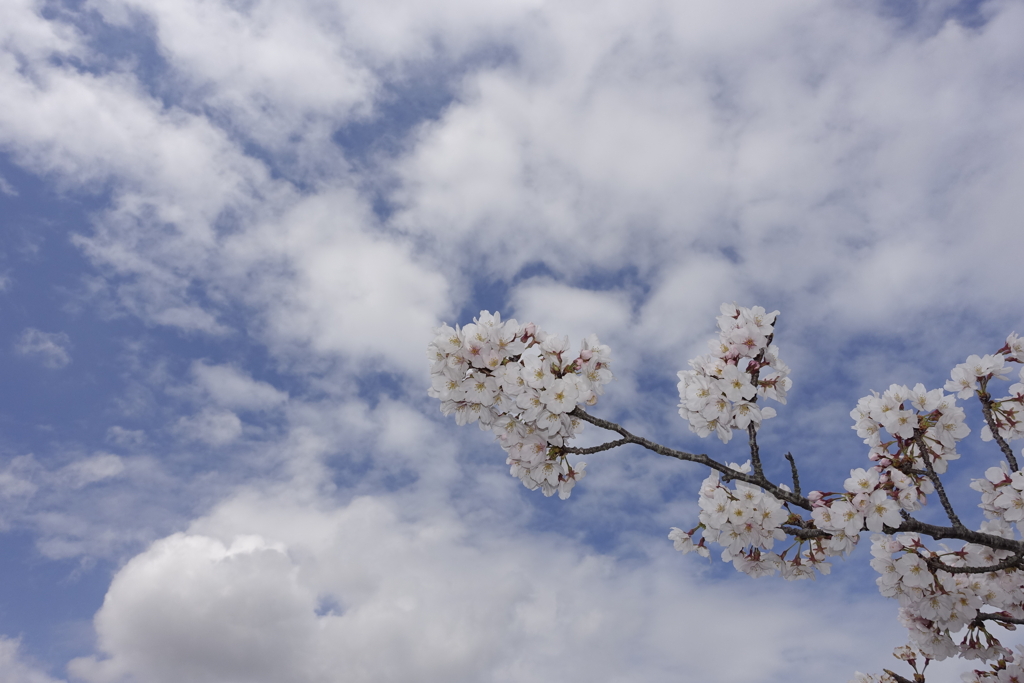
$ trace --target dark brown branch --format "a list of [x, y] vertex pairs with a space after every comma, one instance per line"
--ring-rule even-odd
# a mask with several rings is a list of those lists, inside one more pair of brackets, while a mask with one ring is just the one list
[[971, 623], [970, 626], [980, 627], [983, 621], [990, 620], [1004, 623], [1005, 624], [1013, 624], [1017, 625], [1024, 624], [1024, 619], [1013, 617], [1006, 613], [979, 613]]
[[[593, 450], [566, 448], [566, 452], [580, 453], [607, 450], [621, 445], [636, 444], [661, 455], [699, 464], [722, 473], [725, 477], [762, 487], [777, 498], [807, 510], [813, 509], [810, 501], [800, 494], [784, 490], [764, 478], [738, 471], [714, 460], [704, 454], [694, 454], [669, 448], [633, 434], [616, 423], [593, 416], [578, 406], [569, 414], [602, 428], [617, 433], [624, 438], [597, 447]], [[898, 527], [884, 527], [885, 533], [916, 533], [931, 537], [936, 540], [955, 539], [1013, 553], [1024, 552], [1024, 542], [1008, 539], [991, 534], [969, 530], [965, 527], [944, 527], [922, 522], [906, 515]]]
[[694, 462], [720, 472], [730, 479], [742, 481], [764, 488], [777, 498], [807, 510], [811, 510], [810, 501], [804, 497], [780, 488], [761, 476], [753, 475], [741, 472], [716, 461], [704, 454], [694, 454], [669, 448], [653, 442], [645, 438], [634, 435], [616, 423], [592, 416], [578, 406], [569, 414], [604, 429], [618, 433], [624, 438], [617, 442], [623, 445], [630, 443], [638, 445], [659, 454], [685, 461]]
[[914, 438], [917, 445], [926, 469], [927, 475], [932, 482], [936, 491], [939, 496], [941, 503], [953, 527], [959, 529], [965, 528], [955, 512], [947, 496], [941, 481], [938, 475], [935, 471], [929, 454], [929, 450], [926, 445], [923, 432], [919, 429], [915, 429], [915, 433]]
[[992, 409], [992, 400], [991, 396], [987, 391], [987, 380], [982, 380], [982, 388], [977, 392], [985, 419], [994, 439], [998, 444], [1009, 465], [1013, 471], [1018, 471], [1019, 469], [1016, 459], [1011, 448], [999, 432]]
[[748, 440], [751, 456], [751, 461], [753, 469], [755, 475], [761, 479], [765, 479], [759, 453], [759, 449], [756, 438], [757, 429], [752, 420], [747, 426]]
[[790, 452], [786, 452], [785, 457], [789, 462], [791, 466], [791, 471], [794, 488], [794, 493], [799, 496], [801, 495], [801, 490], [798, 472], [794, 457]]
[[620, 439], [615, 441], [609, 442], [593, 447], [560, 447], [561, 452], [583, 455], [591, 454], [606, 451], [630, 443], [627, 439]]
[[962, 567], [949, 566], [937, 557], [931, 557], [924, 560], [930, 568], [943, 571], [952, 574], [977, 574], [986, 573], [1003, 570], [1011, 568], [1024, 568], [1021, 563], [1024, 558], [1024, 548], [1010, 557], [994, 565], [979, 567], [968, 566]]
[[831, 537], [831, 533], [815, 528], [807, 528], [794, 526], [792, 525], [784, 524], [780, 526], [787, 534], [802, 540], [809, 540], [815, 538], [826, 538]]
[[1024, 550], [1024, 546], [1022, 542], [964, 528], [942, 527], [922, 522], [907, 516], [898, 528], [884, 527], [885, 532], [889, 534], [904, 532], [923, 534], [936, 540], [949, 539], [955, 539], [977, 544], [1000, 550], [1005, 550], [1015, 553]]

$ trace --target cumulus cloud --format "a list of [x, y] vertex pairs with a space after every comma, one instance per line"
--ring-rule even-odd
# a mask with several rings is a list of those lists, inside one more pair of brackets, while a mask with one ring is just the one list
[[47, 368], [60, 369], [71, 363], [71, 356], [69, 351], [71, 344], [70, 339], [67, 334], [62, 332], [52, 333], [46, 333], [34, 328], [28, 328], [23, 331], [15, 345], [15, 351], [21, 355], [32, 358]]
[[[624, 565], [556, 537], [485, 534], [448, 515], [407, 519], [392, 500], [364, 497], [336, 509], [298, 504], [289, 499], [242, 494], [193, 524], [189, 532], [164, 538], [130, 561], [116, 576], [96, 621], [101, 655], [73, 660], [69, 672], [91, 683], [105, 683], [135, 678], [150, 681], [268, 681], [504, 681], [677, 680], [682, 670], [691, 678], [721, 681], [818, 681], [828, 677], [835, 658], [851, 660], [879, 634], [835, 629], [828, 623], [831, 605], [804, 606], [783, 596], [759, 598], [755, 608], [745, 588], [705, 586], [698, 589], [693, 577], [680, 573], [677, 564]], [[800, 666], [795, 668], [786, 652], [795, 633], [800, 633]], [[743, 643], [743, 656], [734, 656], [736, 643]]]

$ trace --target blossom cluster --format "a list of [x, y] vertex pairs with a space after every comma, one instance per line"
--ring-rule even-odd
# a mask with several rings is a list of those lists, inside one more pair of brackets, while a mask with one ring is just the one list
[[[839, 548], [839, 534], [834, 539], [814, 539], [809, 542], [799, 541], [780, 553], [774, 551], [775, 543], [788, 537], [783, 525], [789, 523], [801, 524], [801, 518], [789, 510], [789, 505], [760, 487], [739, 480], [733, 489], [723, 484], [719, 471], [712, 471], [699, 488], [700, 524], [689, 532], [673, 527], [669, 535], [676, 549], [684, 553], [695, 552], [707, 558], [711, 553], [706, 543], [716, 543], [723, 548], [721, 555], [723, 561], [732, 563], [736, 569], [755, 577], [779, 574], [790, 580], [813, 578], [815, 570], [823, 574], [829, 573], [831, 565], [823, 560], [829, 555], [838, 554], [852, 547], [852, 543]], [[730, 463], [730, 468], [738, 472], [750, 473], [750, 462], [741, 466]], [[695, 544], [693, 539], [699, 529], [702, 538]]]
[[[917, 534], [877, 535], [872, 537], [872, 565], [880, 575], [876, 582], [882, 594], [900, 601], [899, 620], [908, 629], [911, 645], [926, 658], [938, 660], [953, 656], [994, 662], [988, 671], [976, 670], [963, 675], [968, 683], [1024, 681], [1024, 669], [1017, 657], [984, 627], [985, 618], [1024, 619], [1024, 577], [1019, 570], [998, 570], [999, 562], [1011, 556], [1011, 552], [969, 542], [957, 550], [929, 551]], [[851, 414], [858, 423], [854, 427], [870, 446], [877, 476], [865, 477], [865, 488], [888, 477], [893, 486], [889, 492], [905, 511], [917, 509], [949, 461], [958, 458], [956, 443], [969, 433], [954, 397], [937, 390], [926, 392], [920, 384], [912, 390], [893, 385], [888, 392], [863, 399]], [[1011, 386], [1008, 397], [992, 400], [988, 392], [990, 380], [1007, 378], [1011, 371], [1006, 362], [1024, 362], [1024, 340], [1012, 333], [1003, 348], [994, 355], [972, 356], [954, 368], [944, 388], [964, 400], [976, 394], [988, 406], [999, 438], [1007, 441], [1024, 436], [1019, 417], [1024, 400], [1024, 368], [1020, 372], [1020, 382]], [[981, 493], [981, 508], [987, 518], [979, 531], [998, 537], [1015, 539], [1013, 524], [1019, 532], [1024, 515], [1024, 472], [1012, 471], [1006, 462], [987, 470], [983, 479], [974, 479], [970, 486]], [[995, 437], [987, 424], [980, 435], [987, 442]], [[977, 568], [973, 573], [955, 573], [942, 568]], [[858, 682], [886, 679], [859, 674]], [[981, 611], [986, 607], [992, 610], [984, 619]], [[953, 636], [967, 628], [957, 643]], [[903, 401], [909, 401], [914, 410], [904, 408]], [[882, 428], [891, 435], [884, 441]]]
[[[947, 391], [957, 391], [960, 398], [967, 398], [976, 394], [988, 396], [988, 382], [992, 379], [1006, 379], [1012, 369], [1004, 365], [1006, 361], [1024, 362], [1024, 339], [1012, 333], [1000, 353], [980, 357], [974, 354], [953, 370], [950, 379], [946, 384]], [[998, 399], [991, 400], [991, 410], [993, 421], [999, 436], [1008, 441], [1024, 437], [1024, 366], [1019, 371], [1018, 382], [1010, 386], [1009, 395]], [[986, 424], [982, 430], [981, 437], [983, 441], [992, 441], [993, 435], [990, 426]]]
[[1024, 646], [1017, 646], [1017, 652], [991, 664], [989, 670], [975, 670], [962, 675], [962, 682], [967, 683], [1019, 683], [1024, 680]]
[[[974, 621], [986, 605], [1007, 616], [1021, 618], [1024, 614], [1024, 584], [1019, 572], [998, 571], [975, 573], [950, 573], [929, 562], [937, 561], [948, 567], [990, 567], [1009, 556], [1010, 552], [970, 543], [958, 550], [933, 551], [928, 549], [917, 534], [899, 534], [895, 536], [877, 534], [872, 537], [872, 566], [880, 575], [876, 582], [882, 595], [896, 599], [900, 602], [899, 620], [908, 629], [911, 645], [929, 659], [940, 660], [951, 656], [987, 660], [1003, 658], [1012, 654]], [[987, 522], [982, 530], [991, 533], [1006, 530]], [[951, 637], [966, 627], [967, 631], [958, 644]]]
[[568, 338], [549, 335], [532, 324], [520, 325], [514, 319], [502, 322], [500, 314], [483, 311], [473, 323], [462, 327], [440, 326], [428, 348], [432, 380], [429, 395], [440, 400], [442, 414], [455, 416], [458, 425], [477, 423], [481, 429], [493, 431], [506, 454], [512, 472], [530, 489], [540, 488], [547, 497], [557, 492], [562, 499], [568, 497], [574, 485], [585, 473], [585, 463], [569, 464], [561, 447], [581, 430], [582, 422], [569, 414], [578, 404], [593, 405], [613, 376], [610, 367], [610, 349], [592, 335], [583, 341], [578, 355], [570, 353]]
[[971, 431], [964, 423], [964, 411], [956, 405], [955, 399], [939, 389], [928, 391], [920, 383], [912, 389], [895, 383], [881, 395], [876, 392], [861, 399], [851, 414], [855, 421], [854, 428], [870, 448], [869, 459], [876, 463], [873, 467], [852, 469], [841, 493], [811, 492], [808, 496], [814, 506], [812, 517], [816, 528], [832, 533], [840, 532], [855, 542], [861, 529], [880, 533], [885, 526], [898, 527], [901, 521], [901, 511], [915, 511], [925, 504], [927, 495], [936, 491], [929, 472], [944, 473], [948, 462], [960, 458], [955, 445]]
[[[923, 681], [923, 672], [930, 661], [912, 647], [905, 644], [894, 649], [893, 656], [909, 664], [915, 672], [915, 681]], [[890, 671], [881, 675], [867, 674], [857, 672], [854, 678], [848, 683], [897, 683], [897, 679], [892, 676]], [[923, 667], [919, 670], [917, 661], [923, 659]]]
[[1009, 529], [1011, 524], [1016, 524], [1018, 531], [1024, 532], [1022, 525], [1024, 518], [1024, 472], [1016, 471], [1012, 473], [1004, 461], [1000, 467], [992, 467], [986, 470], [985, 479], [974, 479], [970, 486], [981, 493], [981, 507], [986, 518], [1004, 527], [999, 534], [1013, 536]]
[[913, 511], [925, 504], [927, 495], [935, 492], [934, 484], [928, 472], [945, 472], [947, 463], [960, 457], [955, 444], [971, 431], [964, 423], [964, 411], [955, 404], [955, 399], [939, 389], [928, 391], [921, 383], [912, 388], [894, 384], [882, 394], [874, 393], [861, 399], [851, 414], [855, 421], [854, 428], [870, 448], [869, 459], [876, 463], [873, 467], [852, 469], [841, 492], [812, 491], [807, 495], [813, 506], [811, 515], [814, 528], [830, 533], [831, 539], [825, 547], [847, 553], [858, 541], [860, 531], [882, 532], [885, 527], [895, 528], [901, 524], [901, 511]]
[[779, 311], [768, 313], [761, 307], [746, 308], [724, 303], [717, 321], [720, 333], [718, 339], [708, 340], [712, 352], [689, 361], [692, 370], [680, 371], [678, 387], [680, 397], [679, 414], [689, 423], [690, 429], [703, 438], [715, 433], [723, 443], [730, 440], [734, 429], [746, 430], [749, 424], [757, 425], [776, 414], [772, 407], [759, 407], [756, 402], [758, 397], [772, 398], [784, 404], [791, 383], [788, 366], [779, 360], [777, 348], [771, 346], [774, 324]]

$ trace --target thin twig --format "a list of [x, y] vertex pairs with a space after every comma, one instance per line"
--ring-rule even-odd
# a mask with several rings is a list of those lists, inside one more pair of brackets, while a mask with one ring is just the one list
[[798, 496], [801, 495], [801, 490], [798, 472], [794, 457], [791, 452], [787, 452], [784, 457], [790, 462], [793, 483], [794, 487], [794, 491]]
[[884, 672], [891, 677], [898, 683], [924, 683], [925, 679], [921, 674], [916, 674], [914, 681], [906, 678], [887, 669], [883, 669]]

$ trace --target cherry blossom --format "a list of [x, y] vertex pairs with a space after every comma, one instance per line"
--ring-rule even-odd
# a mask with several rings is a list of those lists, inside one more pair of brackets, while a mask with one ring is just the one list
[[[893, 384], [860, 399], [850, 414], [854, 429], [866, 447], [866, 461], [851, 469], [841, 486], [802, 493], [795, 457], [787, 453], [793, 486], [767, 478], [757, 438], [765, 420], [777, 416], [767, 399], [784, 404], [793, 383], [773, 341], [778, 311], [724, 304], [717, 319], [719, 335], [708, 342], [709, 353], [690, 360], [689, 369], [678, 372], [679, 414], [702, 439], [714, 434], [725, 444], [740, 430], [751, 456], [742, 466], [656, 444], [583, 409], [595, 405], [611, 378], [610, 349], [591, 334], [573, 354], [567, 337], [547, 334], [533, 324], [522, 325], [486, 311], [463, 328], [440, 325], [427, 351], [432, 381], [427, 393], [440, 401], [443, 414], [492, 432], [505, 452], [511, 474], [529, 488], [565, 499], [587, 472], [585, 463], [569, 464], [569, 455], [611, 450], [627, 443], [711, 469], [697, 491], [697, 524], [687, 531], [673, 526], [668, 536], [677, 550], [710, 558], [714, 548], [722, 560], [753, 577], [779, 575], [790, 581], [830, 574], [830, 558], [849, 555], [865, 531], [871, 534], [871, 563], [880, 593], [898, 602], [897, 619], [907, 630], [909, 644], [896, 648], [894, 656], [912, 669], [915, 683], [922, 682], [929, 662], [957, 656], [984, 665], [963, 675], [969, 683], [1024, 681], [1023, 652], [1013, 653], [999, 641], [997, 628], [1012, 630], [1024, 617], [1024, 475], [1008, 442], [1024, 437], [1024, 367], [1002, 397], [992, 389], [1014, 372], [1011, 363], [1024, 363], [1024, 339], [1013, 333], [995, 354], [972, 355], [955, 367], [942, 388]], [[984, 420], [980, 440], [997, 444], [1004, 461], [970, 482], [986, 519], [975, 532], [963, 525], [946, 494], [942, 476], [960, 456], [957, 445], [971, 433], [961, 401], [977, 400]], [[585, 421], [618, 435], [614, 440], [586, 449], [570, 445]], [[903, 683], [912, 679], [886, 669], [882, 674], [856, 673], [850, 683]], [[913, 515], [928, 504], [939, 505], [950, 525], [919, 522]]]
[[613, 378], [610, 368], [610, 350], [593, 335], [583, 341], [578, 357], [570, 356], [568, 337], [548, 335], [531, 323], [521, 326], [514, 319], [502, 322], [500, 314], [483, 311], [473, 322], [461, 328], [444, 325], [437, 328], [427, 354], [431, 362], [431, 387], [427, 394], [441, 401], [441, 413], [455, 416], [458, 425], [478, 423], [481, 429], [492, 431], [506, 453], [510, 472], [531, 489], [540, 489], [547, 497], [558, 493], [563, 500], [569, 496], [574, 486], [585, 474], [585, 463], [568, 464], [564, 445], [582, 429], [582, 421], [569, 415], [579, 402], [593, 405], [607, 383]]

